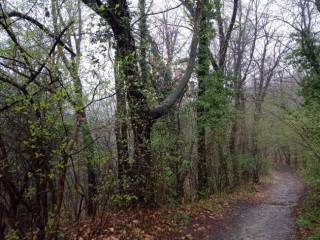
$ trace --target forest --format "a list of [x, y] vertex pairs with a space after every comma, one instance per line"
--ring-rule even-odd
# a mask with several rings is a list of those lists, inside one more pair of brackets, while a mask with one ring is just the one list
[[[274, 224], [298, 227], [297, 239], [320, 240], [320, 0], [61, 0], [0, 0], [0, 240], [91, 239], [115, 240], [120, 239], [145, 239], [290, 240], [296, 227], [277, 235], [277, 226], [267, 228], [271, 223], [261, 223], [272, 238], [249, 236], [248, 230], [245, 236], [233, 229], [247, 228], [254, 213], [262, 209], [269, 209], [260, 219], [277, 218]], [[248, 220], [239, 223], [237, 215], [228, 218], [229, 211], [243, 212]], [[233, 230], [223, 230], [222, 220]], [[199, 233], [197, 229], [207, 229], [207, 233]], [[198, 216], [204, 216], [205, 220], [201, 222]], [[246, 205], [240, 201], [253, 201]]]

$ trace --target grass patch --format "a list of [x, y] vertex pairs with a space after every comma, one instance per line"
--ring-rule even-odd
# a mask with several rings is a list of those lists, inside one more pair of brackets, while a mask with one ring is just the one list
[[302, 240], [320, 240], [320, 196], [314, 192], [315, 191], [310, 190], [304, 202], [296, 221], [299, 226], [299, 239]]

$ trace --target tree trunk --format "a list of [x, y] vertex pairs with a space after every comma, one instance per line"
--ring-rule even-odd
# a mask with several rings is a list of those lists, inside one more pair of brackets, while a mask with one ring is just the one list
[[204, 7], [203, 12], [201, 16], [200, 23], [199, 37], [198, 60], [198, 68], [197, 72], [198, 80], [198, 100], [199, 102], [197, 108], [197, 119], [198, 139], [197, 143], [198, 159], [198, 188], [200, 191], [207, 190], [208, 184], [208, 169], [206, 155], [206, 141], [205, 137], [206, 133], [204, 124], [205, 110], [201, 102], [206, 90], [205, 89], [205, 81], [208, 80], [210, 60], [209, 55], [209, 35], [210, 27], [208, 19], [208, 11], [209, 5], [207, 0], [204, 0]]
[[253, 182], [255, 183], [259, 183], [260, 181], [260, 171], [261, 166], [259, 154], [258, 149], [258, 145], [257, 141], [258, 137], [258, 127], [260, 120], [262, 112], [262, 101], [259, 99], [258, 98], [255, 104], [255, 109], [253, 123], [253, 127], [252, 146], [252, 155], [254, 159], [255, 163], [253, 174]]
[[[231, 131], [229, 147], [230, 147], [230, 152], [232, 163], [232, 168], [233, 178], [232, 187], [236, 187], [240, 184], [239, 169], [239, 151], [237, 143], [237, 139], [239, 139], [239, 118], [237, 115], [236, 117], [233, 121]], [[235, 109], [239, 115], [243, 113], [240, 113], [240, 90], [238, 85], [235, 90]], [[239, 85], [238, 82], [235, 84]]]
[[[96, 146], [93, 138], [91, 134], [90, 129], [89, 122], [85, 110], [85, 104], [83, 96], [83, 88], [81, 80], [79, 73], [80, 59], [81, 55], [82, 27], [82, 15], [81, 10], [80, 3], [79, 1], [77, 5], [79, 13], [79, 18], [78, 22], [79, 26], [79, 34], [78, 38], [73, 39], [75, 43], [76, 55], [72, 55], [70, 61], [62, 51], [61, 52], [62, 60], [67, 68], [72, 78], [74, 87], [75, 97], [75, 102], [73, 106], [76, 112], [80, 112], [78, 113], [81, 114], [82, 122], [80, 131], [82, 135], [82, 141], [85, 148], [84, 152], [84, 156], [86, 160], [87, 174], [87, 196], [86, 200], [87, 210], [87, 215], [92, 216], [95, 212], [95, 206], [94, 199], [97, 193], [97, 178], [96, 167], [94, 162], [95, 160]], [[54, 30], [54, 34], [58, 34], [60, 31], [61, 25], [64, 25], [63, 18], [58, 10], [59, 9], [59, 5], [57, 0], [51, 0], [51, 5]], [[69, 39], [71, 43], [71, 39], [69, 35]], [[58, 18], [60, 21], [59, 23]]]
[[128, 127], [127, 120], [128, 116], [127, 113], [125, 89], [125, 81], [123, 73], [119, 70], [122, 70], [119, 68], [120, 64], [117, 51], [116, 50], [115, 63], [115, 76], [116, 98], [116, 105], [117, 109], [116, 116], [116, 123], [115, 130], [117, 150], [118, 168], [119, 190], [121, 194], [125, 194], [127, 190], [126, 188], [127, 182], [131, 182], [133, 176], [131, 172], [131, 166], [129, 162], [128, 136]]
[[224, 153], [224, 150], [222, 145], [219, 141], [218, 144], [218, 154], [220, 163], [219, 165], [219, 169], [220, 187], [220, 191], [223, 191], [228, 189], [230, 185], [229, 178], [229, 172], [227, 159]]
[[91, 134], [88, 121], [85, 112], [84, 113], [84, 121], [81, 127], [81, 131], [82, 135], [83, 143], [86, 149], [85, 150], [84, 155], [86, 160], [87, 166], [87, 177], [88, 185], [87, 190], [88, 194], [87, 201], [87, 214], [92, 217], [95, 213], [96, 208], [94, 199], [95, 199], [97, 192], [97, 177], [95, 159], [96, 149], [94, 140]]
[[[48, 154], [45, 149], [46, 144], [42, 137], [42, 129], [40, 135], [36, 138], [38, 138], [36, 142], [38, 147], [34, 153], [34, 160], [35, 172], [34, 170], [35, 178], [36, 199], [35, 212], [35, 222], [38, 229], [37, 238], [41, 240], [45, 238], [45, 229], [47, 225], [48, 219], [48, 185], [49, 163]], [[38, 110], [36, 114], [39, 122], [40, 129], [42, 128], [42, 118]]]
[[[146, 97], [143, 93], [145, 85], [141, 85], [138, 67], [137, 66], [137, 58], [135, 48], [134, 39], [131, 34], [130, 27], [125, 25], [121, 32], [119, 28], [113, 30], [120, 35], [115, 35], [117, 42], [117, 49], [120, 65], [120, 71], [125, 77], [125, 83], [128, 88], [127, 95], [128, 93], [128, 100], [130, 111], [130, 116], [134, 139], [134, 160], [132, 168], [132, 185], [129, 190], [128, 194], [136, 196], [139, 202], [146, 203], [153, 205], [154, 203], [154, 195], [152, 187], [151, 172], [151, 144], [150, 140], [152, 123]], [[130, 14], [126, 12], [128, 19]]]
[[154, 182], [154, 178], [152, 173], [151, 156], [151, 135], [152, 123], [147, 115], [145, 118], [141, 119], [134, 120], [132, 123], [134, 135], [134, 157], [135, 161], [133, 165], [133, 172], [135, 176], [133, 187], [133, 191], [138, 198], [140, 202], [153, 206], [155, 203], [154, 189], [153, 186]]
[[73, 68], [71, 71], [71, 76], [73, 77], [73, 81], [76, 95], [76, 102], [75, 109], [81, 109], [79, 113], [77, 113], [81, 115], [82, 121], [80, 126], [80, 130], [82, 135], [82, 139], [84, 147], [85, 147], [84, 154], [86, 160], [87, 172], [87, 195], [88, 193], [86, 204], [87, 202], [87, 215], [92, 216], [95, 212], [95, 206], [94, 199], [97, 193], [97, 177], [95, 161], [96, 147], [95, 142], [91, 134], [90, 130], [89, 123], [85, 109], [85, 104], [83, 98], [83, 89], [82, 85], [81, 80], [78, 74], [78, 68], [79, 66], [73, 58], [71, 63]]
[[246, 154], [249, 152], [248, 133], [246, 118], [246, 101], [243, 90], [242, 92], [241, 90], [240, 107], [240, 113], [242, 116], [240, 123], [239, 130], [240, 130], [239, 137], [239, 145], [240, 151], [242, 154]]
[[139, 46], [140, 51], [139, 62], [142, 81], [146, 83], [149, 78], [148, 76], [147, 61], [146, 59], [147, 57], [148, 34], [147, 23], [147, 16], [145, 12], [146, 4], [145, 0], [139, 0], [140, 22], [139, 20], [140, 43], [140, 48]]
[[198, 2], [195, 15], [195, 32], [191, 44], [190, 56], [185, 73], [174, 91], [168, 95], [162, 103], [152, 109], [149, 108], [147, 100], [147, 88], [146, 79], [142, 79], [139, 69], [137, 53], [133, 31], [130, 20], [130, 14], [128, 4], [126, 0], [114, 0], [110, 1], [106, 4], [100, 1], [82, 0], [85, 4], [106, 20], [109, 24], [113, 32], [116, 44], [116, 49], [119, 60], [119, 67], [120, 71], [125, 77], [126, 92], [130, 111], [130, 119], [133, 131], [134, 139], [134, 160], [132, 169], [134, 176], [132, 187], [128, 193], [132, 193], [137, 197], [139, 202], [143, 203], [154, 204], [153, 182], [151, 160], [151, 145], [150, 138], [153, 120], [166, 114], [170, 109], [183, 94], [189, 80], [192, 74], [195, 61], [198, 42], [198, 17], [201, 11], [201, 1]]

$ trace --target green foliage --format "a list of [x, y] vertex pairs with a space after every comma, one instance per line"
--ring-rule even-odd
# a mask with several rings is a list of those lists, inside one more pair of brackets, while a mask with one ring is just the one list
[[300, 71], [305, 73], [305, 76], [302, 82], [302, 89], [301, 94], [304, 98], [306, 106], [307, 105], [313, 102], [319, 102], [320, 98], [320, 40], [315, 37], [317, 36], [309, 30], [304, 30], [300, 33], [295, 35], [298, 46], [295, 50], [292, 51], [288, 58], [293, 65]]
[[303, 146], [301, 153], [303, 159], [302, 163], [303, 167], [302, 171], [307, 183], [309, 187], [308, 196], [305, 201], [302, 215], [298, 219], [298, 223], [303, 226], [311, 229], [311, 233], [308, 239], [313, 240], [320, 239], [320, 199], [319, 195], [320, 191], [320, 121], [320, 50], [320, 41], [313, 32], [308, 29], [306, 29], [294, 35], [298, 47], [289, 55], [289, 59], [296, 69], [303, 73], [302, 88], [300, 93], [304, 100], [303, 105], [291, 115], [291, 120], [302, 138]]
[[184, 225], [190, 222], [192, 218], [189, 213], [181, 211], [182, 212], [178, 211], [175, 215], [173, 220], [177, 225], [180, 224], [184, 224]]
[[137, 196], [136, 196], [132, 194], [114, 194], [113, 193], [112, 198], [109, 204], [111, 203], [111, 206], [126, 207], [130, 206], [138, 200]]
[[307, 238], [309, 239], [306, 240], [319, 240], [320, 238], [320, 229], [318, 232]]
[[209, 127], [216, 128], [223, 127], [232, 119], [233, 115], [232, 110], [230, 104], [230, 98], [233, 92], [228, 88], [226, 87], [225, 82], [225, 78], [222, 74], [218, 73], [212, 73], [206, 78], [204, 83], [205, 85], [205, 90], [204, 94], [200, 97], [196, 103], [196, 105], [202, 108], [204, 113], [200, 118], [200, 123], [202, 123], [204, 127]]
[[239, 162], [241, 171], [244, 172], [252, 172], [254, 170], [255, 166], [255, 161], [254, 157], [250, 154], [241, 154], [239, 157]]
[[176, 128], [176, 115], [172, 113], [169, 114], [171, 115], [158, 121], [155, 125], [153, 129], [151, 142], [153, 151], [154, 160], [154, 164], [153, 171], [155, 175], [156, 183], [156, 189], [157, 202], [164, 203], [175, 204], [176, 194], [176, 187], [177, 181], [176, 177], [178, 173], [178, 171], [182, 171], [181, 160], [179, 153], [177, 153], [177, 146], [178, 138]]
[[49, 214], [47, 226], [47, 228], [46, 232], [48, 236], [51, 236], [55, 238], [53, 239], [60, 240], [66, 239], [64, 233], [58, 229], [56, 227], [54, 223], [54, 216], [53, 214]]
[[307, 229], [308, 233], [308, 237], [307, 240], [319, 240], [320, 238], [320, 213], [319, 196], [311, 189], [307, 197], [304, 202], [302, 212], [298, 217], [297, 220], [297, 224], [299, 224], [303, 229]]
[[311, 223], [311, 221], [310, 220], [305, 218], [306, 217], [300, 216], [299, 216], [296, 222], [300, 225], [305, 226], [305, 227], [310, 225]]
[[5, 240], [20, 240], [21, 238], [19, 236], [17, 231], [12, 229], [9, 229], [9, 230], [5, 236]]
[[[118, 193], [118, 185], [120, 184], [118, 180], [115, 175], [111, 172], [104, 174], [103, 176], [98, 187], [98, 193], [95, 200], [96, 203], [99, 203], [99, 207], [103, 210], [113, 207], [123, 207], [128, 206], [131, 202], [136, 200], [136, 196], [127, 195]], [[126, 183], [121, 183], [124, 184]]]

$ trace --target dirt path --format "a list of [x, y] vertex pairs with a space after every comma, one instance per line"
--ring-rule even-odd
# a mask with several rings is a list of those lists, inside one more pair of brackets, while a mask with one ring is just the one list
[[295, 228], [294, 209], [298, 202], [303, 186], [298, 177], [289, 171], [275, 171], [273, 174], [275, 179], [273, 184], [268, 188], [264, 194], [266, 198], [260, 203], [251, 203], [245, 202], [238, 204], [233, 212], [225, 222], [219, 226], [219, 230], [213, 231], [207, 239], [214, 240], [290, 240], [294, 239]]

